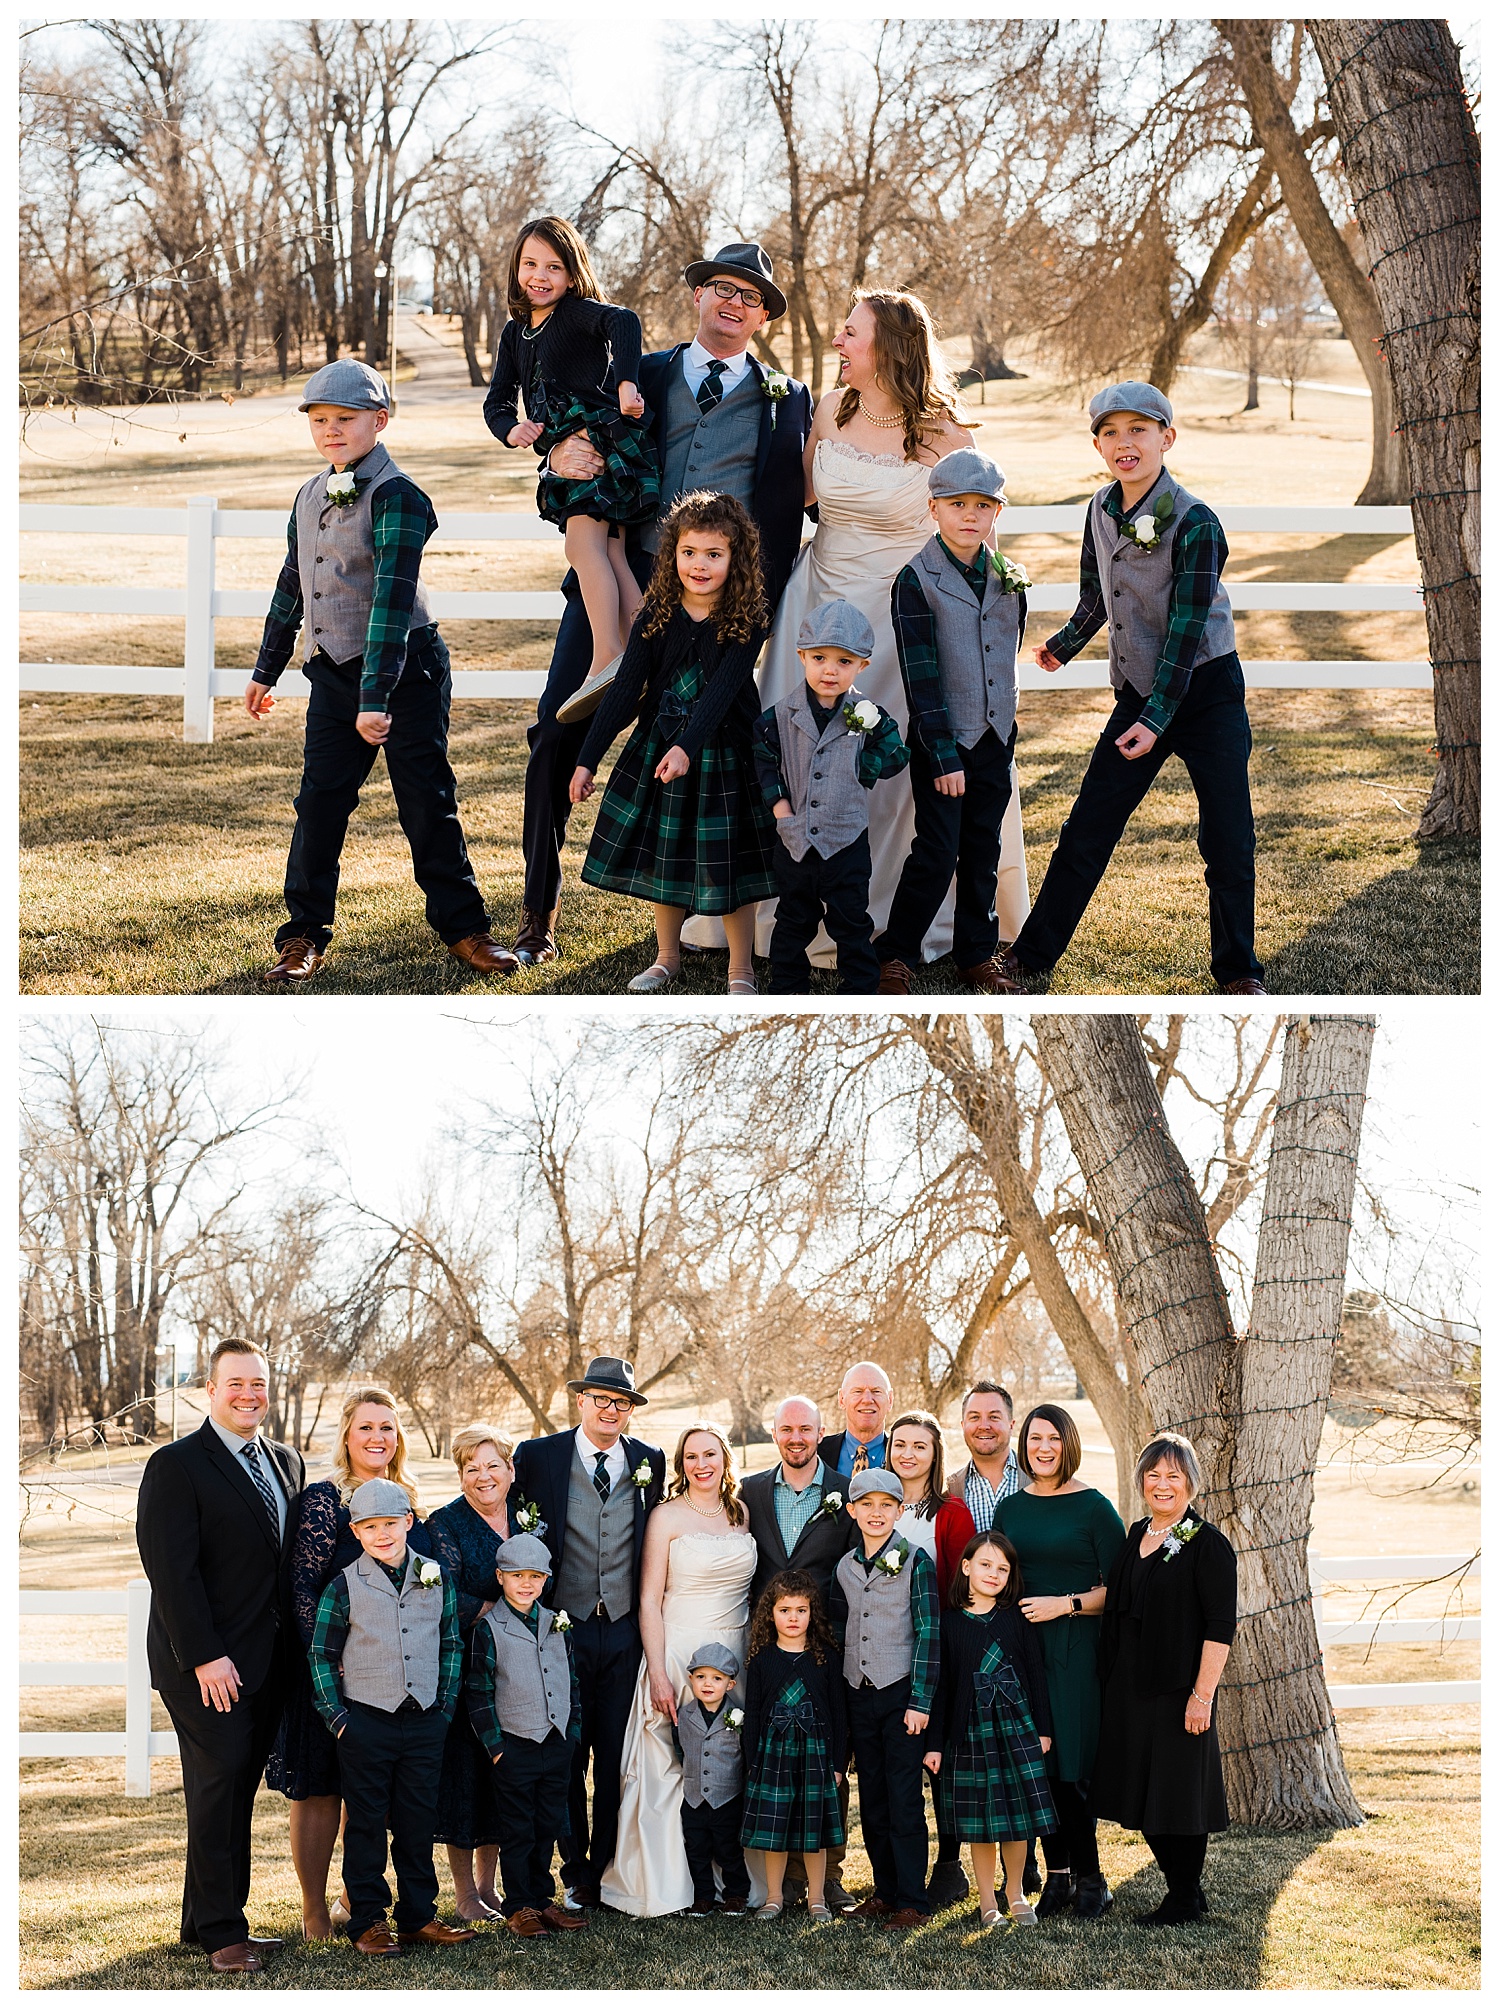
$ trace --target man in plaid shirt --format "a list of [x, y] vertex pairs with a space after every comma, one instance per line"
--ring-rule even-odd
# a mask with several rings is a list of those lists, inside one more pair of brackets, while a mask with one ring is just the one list
[[303, 771], [284, 887], [290, 920], [276, 933], [276, 958], [263, 980], [279, 987], [305, 982], [318, 971], [331, 938], [342, 848], [350, 816], [382, 746], [428, 920], [454, 957], [479, 973], [510, 975], [520, 964], [495, 941], [464, 843], [447, 743], [451, 682], [448, 656], [420, 581], [421, 557], [438, 521], [428, 497], [397, 467], [378, 437], [390, 419], [390, 395], [379, 373], [352, 358], [314, 372], [302, 401], [315, 447], [330, 465], [299, 490], [288, 527], [288, 547], [244, 701], [250, 716], [264, 720], [275, 704], [272, 692], [300, 637], [310, 687]]

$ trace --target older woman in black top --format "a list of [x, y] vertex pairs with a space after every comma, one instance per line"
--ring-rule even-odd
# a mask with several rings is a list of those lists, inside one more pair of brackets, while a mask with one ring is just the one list
[[1190, 1506], [1202, 1483], [1198, 1462], [1188, 1438], [1165, 1431], [1148, 1442], [1136, 1464], [1135, 1481], [1149, 1513], [1134, 1524], [1108, 1578], [1100, 1652], [1103, 1691], [1101, 1735], [1090, 1800], [1092, 1814], [1141, 1831], [1167, 1880], [1167, 1896], [1141, 1923], [1159, 1927], [1191, 1923], [1207, 1910], [1200, 1881], [1209, 1833], [1223, 1831], [1228, 1821], [1215, 1717], [1215, 1694], [1236, 1629], [1236, 1558], [1229, 1541]]

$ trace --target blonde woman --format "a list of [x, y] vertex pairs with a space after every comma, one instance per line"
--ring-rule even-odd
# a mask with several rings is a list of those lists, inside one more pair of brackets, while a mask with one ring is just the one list
[[681, 1831], [682, 1774], [673, 1738], [679, 1700], [687, 1683], [687, 1662], [697, 1648], [710, 1642], [729, 1647], [743, 1666], [750, 1618], [749, 1595], [759, 1554], [739, 1492], [731, 1446], [719, 1426], [704, 1421], [683, 1432], [674, 1451], [669, 1492], [648, 1518], [642, 1562], [639, 1616], [644, 1658], [622, 1754], [622, 1790], [615, 1856], [601, 1883], [603, 1903], [636, 1916], [656, 1916], [685, 1910], [693, 1901], [693, 1887]]
[[[389, 1478], [402, 1486], [418, 1512], [418, 1492], [407, 1471], [407, 1447], [393, 1394], [382, 1387], [366, 1386], [350, 1390], [341, 1411], [330, 1477], [309, 1485], [299, 1497], [290, 1560], [293, 1612], [304, 1650], [311, 1644], [318, 1602], [328, 1583], [362, 1553], [350, 1527], [347, 1503], [355, 1487], [371, 1478]], [[326, 1941], [348, 1917], [342, 1902], [330, 1910], [327, 1894], [329, 1868], [340, 1825], [341, 1803], [337, 1746], [314, 1708], [305, 1650], [298, 1658], [281, 1728], [266, 1769], [266, 1783], [291, 1801], [290, 1833], [293, 1862], [302, 1892], [304, 1937]], [[418, 1516], [408, 1536], [408, 1546], [421, 1555], [435, 1554], [427, 1524]]]

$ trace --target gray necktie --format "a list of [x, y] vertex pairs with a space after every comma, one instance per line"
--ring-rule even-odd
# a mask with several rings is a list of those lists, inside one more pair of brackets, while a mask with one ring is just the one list
[[279, 1532], [280, 1522], [276, 1499], [271, 1483], [260, 1462], [257, 1445], [253, 1439], [244, 1446], [243, 1455], [253, 1482], [269, 1514], [273, 1528]]

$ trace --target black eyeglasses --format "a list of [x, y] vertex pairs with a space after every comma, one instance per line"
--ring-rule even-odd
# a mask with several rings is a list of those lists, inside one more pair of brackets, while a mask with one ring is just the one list
[[756, 309], [764, 306], [764, 296], [753, 288], [744, 288], [722, 279], [715, 279], [709, 283], [709, 289], [720, 298], [727, 301], [737, 298], [741, 300], [747, 308]]
[[634, 1404], [630, 1397], [618, 1398], [604, 1397], [590, 1392], [592, 1401], [597, 1411], [602, 1414], [614, 1411], [630, 1411]]

